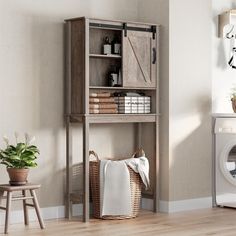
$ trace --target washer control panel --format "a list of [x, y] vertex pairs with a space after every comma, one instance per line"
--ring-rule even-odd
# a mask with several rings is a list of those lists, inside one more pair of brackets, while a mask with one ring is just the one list
[[236, 129], [231, 127], [220, 127], [218, 130], [219, 133], [236, 133]]
[[219, 133], [223, 134], [224, 133], [229, 133], [236, 134], [236, 118], [216, 118], [215, 123], [214, 132], [215, 134]]

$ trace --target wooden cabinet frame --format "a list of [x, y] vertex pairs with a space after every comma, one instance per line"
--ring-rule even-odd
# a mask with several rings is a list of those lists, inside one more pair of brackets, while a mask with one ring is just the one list
[[[65, 21], [66, 69], [66, 110], [66, 187], [66, 217], [71, 218], [72, 214], [72, 204], [78, 202], [83, 202], [83, 222], [89, 221], [89, 216], [90, 210], [89, 205], [90, 201], [89, 190], [89, 134], [90, 124], [103, 123], [136, 123], [137, 137], [136, 139], [137, 147], [141, 147], [142, 127], [142, 123], [152, 123], [155, 130], [155, 151], [154, 156], [155, 170], [152, 196], [147, 196], [155, 201], [153, 211], [158, 212], [159, 191], [159, 106], [159, 25], [133, 22], [112, 21], [82, 17], [81, 18], [69, 19]], [[89, 95], [90, 91], [142, 91], [152, 95], [152, 113], [148, 114], [89, 114]], [[151, 80], [148, 80], [133, 82], [126, 79], [127, 64], [121, 64], [126, 60], [129, 55], [122, 48], [122, 55], [103, 55], [97, 51], [100, 49], [96, 47], [96, 35], [104, 34], [110, 30], [115, 34], [120, 33], [124, 40], [131, 40], [127, 37], [147, 37], [150, 42], [146, 44], [146, 48], [149, 47], [148, 56], [142, 50], [141, 55], [136, 56], [137, 62], [140, 67], [140, 56], [145, 57], [149, 57], [150, 66], [145, 61], [137, 73], [141, 73], [147, 77], [148, 72]], [[71, 129], [71, 123], [83, 123], [83, 193], [77, 195], [73, 193], [71, 180], [72, 174]], [[113, 61], [120, 64], [126, 70], [123, 76], [124, 83], [122, 87], [108, 87], [102, 80], [98, 83], [92, 75], [94, 68], [91, 66], [96, 66], [97, 62], [93, 60], [107, 60], [99, 64], [106, 66], [109, 61]], [[104, 30], [100, 31], [96, 34], [96, 30]], [[89, 34], [93, 35], [92, 39]], [[98, 38], [98, 42], [102, 40]], [[152, 63], [155, 58], [155, 63]]]

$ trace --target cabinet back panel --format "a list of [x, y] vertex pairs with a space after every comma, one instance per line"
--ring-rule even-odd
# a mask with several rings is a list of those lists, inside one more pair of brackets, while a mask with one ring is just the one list
[[110, 59], [112, 58], [106, 59], [90, 58], [90, 76], [89, 74], [90, 80], [90, 86], [108, 86], [108, 75], [112, 65], [117, 65], [115, 66], [121, 67], [121, 63], [119, 60], [115, 59]]
[[156, 109], [156, 91], [144, 91], [145, 95], [146, 96], [150, 96], [151, 98], [151, 113], [156, 113], [157, 112]]
[[92, 28], [90, 28], [90, 54], [103, 54], [103, 46], [105, 37], [108, 37], [110, 41], [111, 42], [114, 38], [116, 36], [121, 38], [121, 31], [115, 30]]

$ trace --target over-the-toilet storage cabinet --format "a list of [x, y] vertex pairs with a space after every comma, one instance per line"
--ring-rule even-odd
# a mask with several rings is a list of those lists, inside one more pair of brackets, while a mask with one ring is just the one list
[[[135, 123], [136, 131], [136, 147], [144, 147], [148, 157], [150, 157], [151, 175], [151, 190], [143, 192], [143, 197], [153, 199], [154, 211], [158, 211], [159, 189], [159, 141], [158, 137], [159, 129], [159, 32], [159, 26], [155, 24], [151, 24], [121, 21], [113, 21], [82, 17], [78, 18], [65, 20], [66, 44], [66, 146], [67, 144], [66, 163], [66, 211], [67, 217], [71, 216], [72, 203], [83, 202], [83, 220], [88, 222], [90, 201], [89, 190], [89, 134], [90, 124], [103, 123], [109, 124], [114, 123]], [[90, 92], [107, 92], [105, 91], [114, 92], [142, 92], [151, 97], [151, 113], [145, 114], [89, 114], [89, 96]], [[83, 192], [76, 195], [73, 191], [71, 182], [72, 178], [72, 170], [73, 166], [71, 148], [71, 123], [83, 123]], [[122, 49], [120, 55], [102, 55], [102, 45], [105, 36], [121, 38]], [[122, 78], [122, 83], [120, 87], [109, 87], [107, 81], [107, 74], [111, 65], [116, 65], [121, 68]]]

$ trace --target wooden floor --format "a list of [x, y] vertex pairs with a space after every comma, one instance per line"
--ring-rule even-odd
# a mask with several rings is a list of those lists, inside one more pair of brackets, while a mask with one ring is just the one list
[[[113, 220], [109, 221], [101, 220], [92, 220], [88, 223], [83, 223], [76, 220], [71, 221], [63, 220], [55, 221], [57, 220], [50, 221], [46, 221], [46, 230], [40, 230], [38, 224], [32, 223], [27, 228], [19, 224], [11, 225], [9, 235], [26, 236], [28, 235], [33, 236], [41, 235], [56, 236], [67, 236], [71, 235], [86, 236], [122, 236], [126, 235], [133, 236], [150, 236], [154, 235], [177, 236], [192, 236], [209, 235], [232, 236], [236, 236], [236, 210], [228, 209], [221, 209], [219, 208], [215, 209], [200, 210], [189, 212], [170, 214], [156, 214], [143, 210], [138, 218], [129, 220]], [[2, 225], [0, 228], [1, 231], [0, 236], [3, 231]]]

